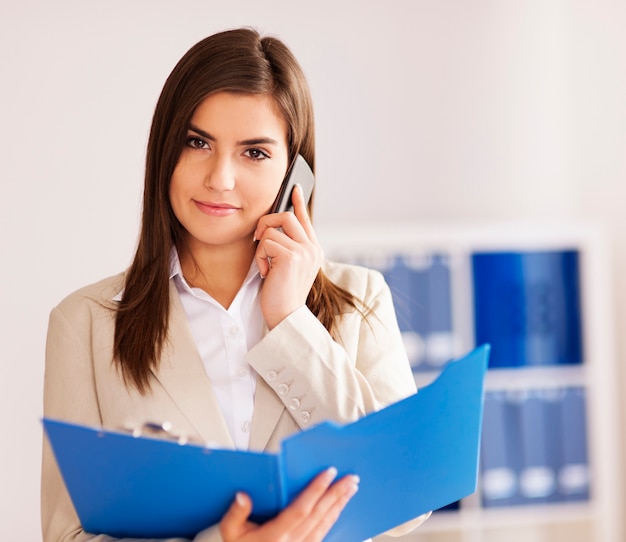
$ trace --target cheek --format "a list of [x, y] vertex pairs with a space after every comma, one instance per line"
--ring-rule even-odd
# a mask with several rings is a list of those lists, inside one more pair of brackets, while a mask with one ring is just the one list
[[284, 177], [284, 173], [280, 167], [260, 174], [240, 176], [238, 186], [241, 195], [247, 202], [248, 207], [258, 214], [266, 214], [271, 208], [281, 187]]
[[259, 209], [265, 214], [270, 210], [277, 196], [280, 189], [282, 182], [282, 178], [280, 181], [268, 182], [265, 186], [262, 192], [257, 192], [258, 196], [257, 200]]
[[269, 186], [265, 193], [265, 203], [267, 207], [271, 206], [275, 199], [280, 189], [281, 183], [276, 183]]
[[181, 157], [175, 167], [170, 179], [169, 190], [170, 201], [181, 196], [186, 191], [188, 186], [190, 183], [192, 171], [184, 157]]

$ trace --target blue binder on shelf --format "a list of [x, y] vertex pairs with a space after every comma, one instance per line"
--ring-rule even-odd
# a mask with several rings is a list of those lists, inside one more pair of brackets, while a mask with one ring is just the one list
[[247, 491], [254, 503], [253, 520], [263, 521], [273, 517], [299, 493], [317, 473], [330, 466], [338, 467], [339, 476], [355, 472], [361, 479], [359, 491], [346, 507], [325, 540], [329, 542], [357, 542], [376, 535], [431, 510], [441, 508], [474, 492], [476, 488], [482, 419], [484, 381], [490, 347], [485, 344], [459, 360], [449, 362], [435, 381], [411, 396], [344, 426], [326, 422], [284, 440], [279, 453], [261, 453], [213, 448], [121, 433], [48, 419], [42, 421], [72, 500], [85, 531], [120, 537], [150, 538], [189, 537], [220, 520], [238, 491]]
[[384, 256], [376, 255], [347, 258], [347, 262], [375, 269], [382, 273], [391, 291], [397, 318], [404, 342], [406, 352], [414, 372], [439, 371], [444, 364], [452, 358], [456, 343], [452, 321], [452, 302], [450, 258], [447, 254], [438, 252], [402, 251]]
[[571, 501], [589, 500], [590, 495], [590, 474], [587, 444], [586, 400], [584, 387], [571, 387], [564, 390], [564, 397], [561, 407], [562, 424], [561, 428], [563, 455], [559, 473], [559, 487], [562, 500]]
[[483, 506], [487, 508], [520, 504], [521, 500], [519, 492], [519, 476], [521, 468], [521, 436], [520, 432], [519, 407], [518, 403], [505, 390], [493, 390], [485, 393], [481, 450], [481, 493]]
[[520, 490], [525, 503], [535, 503], [552, 502], [558, 500], [557, 487], [557, 472], [561, 457], [560, 441], [559, 398], [550, 396], [558, 393], [558, 390], [531, 389], [526, 391], [524, 399], [520, 402], [520, 415], [522, 435], [522, 447], [523, 463], [520, 475]]
[[498, 252], [472, 253], [472, 270], [474, 298], [475, 344], [487, 342], [492, 345], [490, 368], [536, 365], [582, 364], [582, 317], [580, 293], [579, 253], [574, 250], [558, 251]]

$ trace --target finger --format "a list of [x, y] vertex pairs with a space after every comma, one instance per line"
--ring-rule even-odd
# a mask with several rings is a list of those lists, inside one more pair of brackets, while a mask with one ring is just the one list
[[316, 239], [315, 234], [304, 197], [304, 192], [301, 184], [296, 184], [292, 190], [291, 199], [293, 208], [293, 212], [272, 213], [262, 216], [257, 225], [254, 235], [255, 240], [261, 239], [267, 228], [282, 228], [288, 236], [299, 241], [304, 241], [305, 239], [301, 232], [301, 228], [307, 237], [312, 240]]
[[265, 278], [272, 267], [272, 263], [284, 253], [284, 249], [281, 244], [276, 242], [271, 239], [263, 239], [257, 247], [255, 254], [255, 261], [259, 270], [261, 277]]
[[305, 231], [309, 239], [316, 239], [315, 234], [306, 203], [304, 199], [304, 192], [302, 187], [300, 184], [296, 184], [292, 193], [292, 202], [295, 215]]
[[221, 535], [225, 542], [236, 539], [249, 529], [250, 525], [247, 521], [252, 510], [252, 503], [250, 498], [243, 492], [238, 492], [233, 502], [222, 519], [219, 527]]
[[259, 246], [256, 251], [255, 256], [255, 261], [259, 270], [259, 274], [263, 280], [266, 276], [271, 268], [271, 258], [265, 255], [265, 251]]
[[349, 475], [344, 477], [333, 485], [318, 502], [311, 516], [311, 520], [308, 525], [304, 525], [303, 540], [321, 540], [331, 529], [350, 500], [358, 492], [359, 477], [353, 475]]
[[265, 215], [260, 218], [254, 233], [254, 239], [259, 241], [271, 234], [279, 234], [299, 242], [303, 242], [308, 240], [306, 231], [294, 213], [290, 212], [285, 212], [281, 213]]
[[320, 500], [335, 478], [337, 474], [336, 468], [332, 467], [315, 476], [313, 480], [284, 511], [275, 518], [276, 525], [279, 529], [296, 528], [309, 517], [316, 504]]
[[300, 184], [296, 184], [293, 189], [291, 197], [294, 213], [302, 223], [303, 219], [308, 219], [308, 212], [304, 198], [303, 189]]
[[346, 476], [331, 486], [331, 484], [337, 473], [336, 469], [330, 468], [318, 475], [300, 494], [294, 501], [275, 518], [254, 531], [258, 540], [278, 540], [287, 534], [291, 542], [320, 542], [335, 522], [349, 500], [356, 492], [358, 488], [358, 478], [354, 476]]

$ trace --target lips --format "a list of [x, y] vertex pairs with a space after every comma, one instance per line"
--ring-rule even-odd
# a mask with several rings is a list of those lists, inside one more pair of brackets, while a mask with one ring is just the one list
[[193, 200], [195, 205], [202, 213], [207, 215], [212, 216], [220, 217], [229, 216], [237, 212], [239, 209], [238, 207], [225, 203], [213, 202], [209, 202]]

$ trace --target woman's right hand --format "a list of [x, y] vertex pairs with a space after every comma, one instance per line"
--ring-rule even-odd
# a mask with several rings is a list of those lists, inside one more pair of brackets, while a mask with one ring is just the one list
[[238, 493], [235, 500], [220, 523], [220, 532], [224, 542], [321, 542], [336, 521], [345, 506], [358, 489], [359, 477], [352, 475], [345, 476], [333, 484], [337, 471], [332, 467], [318, 475], [314, 479], [289, 506], [273, 519], [261, 525], [248, 521], [253, 506], [251, 500], [245, 493]]

